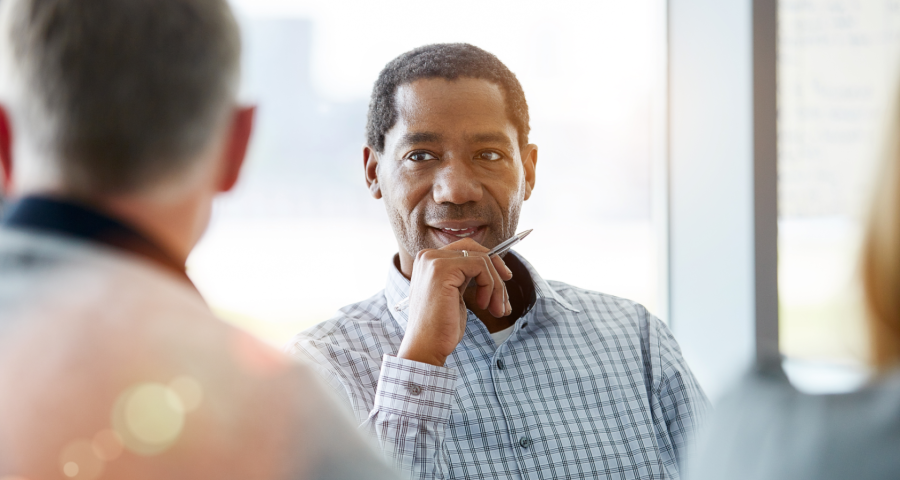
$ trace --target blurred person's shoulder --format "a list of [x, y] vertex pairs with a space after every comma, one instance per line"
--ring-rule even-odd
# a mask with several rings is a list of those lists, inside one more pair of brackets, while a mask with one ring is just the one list
[[896, 371], [858, 390], [846, 393], [824, 394], [805, 393], [795, 388], [778, 362], [772, 362], [755, 367], [719, 402], [693, 449], [686, 479], [695, 480], [728, 478], [736, 480], [764, 479], [769, 480], [894, 479], [900, 471], [900, 457], [896, 453], [900, 447], [900, 372]]
[[77, 271], [83, 274], [91, 270], [78, 268], [85, 266], [94, 250], [84, 242], [74, 241], [64, 237], [8, 228], [0, 226], [0, 307], [5, 310], [20, 305], [28, 305], [31, 297], [50, 287], [48, 280]]
[[[24, 314], [30, 318], [29, 328], [64, 328], [84, 322], [109, 328], [137, 328], [152, 319], [154, 324], [167, 324], [175, 317], [191, 318], [191, 322], [179, 322], [179, 328], [189, 329], [205, 321], [209, 325], [213, 317], [197, 291], [187, 282], [180, 279], [166, 269], [138, 256], [92, 242], [63, 236], [16, 229], [0, 228], [0, 309], [6, 310], [6, 324]], [[155, 336], [141, 336], [140, 341], [160, 340]], [[178, 308], [184, 311], [174, 316], [170, 310]], [[118, 322], [102, 323], [115, 317]], [[68, 322], [60, 322], [58, 318], [66, 318]]]
[[[0, 397], [0, 442], [7, 457], [0, 457], [0, 465], [47, 465], [46, 477], [58, 473], [57, 456], [82, 438], [89, 442], [101, 432], [115, 431], [124, 444], [124, 452], [116, 460], [103, 463], [106, 478], [146, 471], [146, 478], [175, 467], [183, 478], [214, 475], [232, 479], [242, 475], [278, 478], [312, 468], [318, 449], [313, 443], [329, 444], [327, 438], [303, 438], [324, 432], [323, 419], [336, 420], [327, 405], [333, 402], [310, 367], [295, 363], [255, 338], [218, 320], [190, 285], [151, 263], [96, 245], [46, 235], [0, 229], [0, 258], [12, 267], [0, 269], [0, 321], [7, 326], [0, 331], [0, 389], [11, 394]], [[156, 391], [179, 397], [175, 407], [134, 417]], [[168, 431], [150, 417], [167, 417], [171, 423]]]

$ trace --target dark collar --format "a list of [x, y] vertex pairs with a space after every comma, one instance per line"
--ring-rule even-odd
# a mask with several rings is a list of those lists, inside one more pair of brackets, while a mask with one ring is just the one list
[[513, 273], [513, 277], [510, 281], [506, 283], [510, 303], [515, 310], [510, 314], [510, 318], [518, 318], [525, 315], [535, 305], [537, 296], [534, 280], [527, 268], [516, 255], [507, 254], [503, 258], [504, 262]]
[[76, 238], [116, 248], [144, 258], [151, 261], [175, 274], [193, 286], [193, 284], [187, 275], [185, 265], [177, 261], [157, 244], [131, 227], [90, 207], [67, 200], [50, 199], [46, 197], [30, 196], [9, 205], [0, 221], [3, 226], [20, 229], [35, 230]]

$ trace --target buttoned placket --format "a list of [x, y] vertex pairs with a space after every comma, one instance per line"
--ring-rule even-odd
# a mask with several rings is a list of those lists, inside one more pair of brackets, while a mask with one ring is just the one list
[[517, 452], [516, 457], [519, 463], [519, 473], [525, 479], [529, 470], [525, 457], [530, 454], [534, 442], [526, 422], [522, 419], [511, 416], [510, 407], [505, 398], [496, 393], [497, 392], [509, 390], [499, 388], [500, 382], [508, 382], [517, 369], [516, 365], [508, 359], [504, 360], [504, 353], [508, 353], [510, 342], [518, 342], [529, 324], [533, 321], [535, 309], [531, 310], [517, 320], [512, 334], [502, 343], [498, 345], [492, 357], [491, 377], [498, 403], [503, 411], [503, 415], [509, 425], [508, 440]]

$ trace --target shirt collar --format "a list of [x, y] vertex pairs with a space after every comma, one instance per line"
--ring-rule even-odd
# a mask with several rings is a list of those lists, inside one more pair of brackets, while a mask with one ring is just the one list
[[177, 261], [157, 244], [131, 227], [90, 207], [67, 200], [62, 200], [36, 196], [28, 196], [14, 203], [5, 211], [0, 224], [6, 227], [41, 231], [70, 237], [112, 247], [141, 257], [154, 263], [175, 274], [193, 286], [193, 284], [187, 275], [185, 265]]
[[[385, 295], [390, 313], [404, 330], [408, 322], [408, 307], [399, 311], [395, 308], [397, 304], [409, 296], [411, 283], [398, 269], [395, 255], [391, 262], [385, 289]], [[524, 268], [530, 276], [534, 287], [535, 303], [542, 302], [553, 302], [570, 311], [578, 313], [580, 311], [575, 308], [567, 301], [545, 280], [541, 277], [533, 266], [521, 255], [511, 249], [509, 252]]]

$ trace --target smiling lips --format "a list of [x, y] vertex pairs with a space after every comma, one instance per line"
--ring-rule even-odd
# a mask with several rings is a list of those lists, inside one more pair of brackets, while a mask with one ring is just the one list
[[437, 229], [446, 234], [455, 236], [459, 238], [465, 238], [475, 234], [479, 229], [476, 227], [471, 227], [467, 228], [456, 229], [450, 228], [443, 228]]

